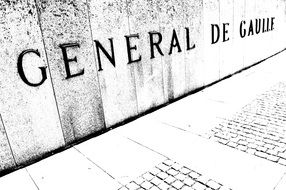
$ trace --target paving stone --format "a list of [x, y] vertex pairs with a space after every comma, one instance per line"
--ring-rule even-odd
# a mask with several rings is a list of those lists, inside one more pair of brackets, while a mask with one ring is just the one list
[[150, 182], [156, 186], [158, 186], [161, 182], [162, 184], [162, 180], [157, 177], [154, 177]]
[[268, 154], [267, 154], [263, 152], [257, 151], [254, 153], [257, 157], [258, 156], [262, 158], [267, 158]]
[[280, 158], [278, 162], [280, 164], [286, 166], [286, 159]]
[[233, 148], [237, 147], [238, 145], [238, 144], [231, 141], [227, 143], [227, 145]]
[[158, 177], [163, 180], [167, 178], [168, 176], [169, 175], [164, 172], [159, 172], [161, 173], [157, 174], [157, 178]]
[[183, 184], [180, 180], [176, 180], [176, 181], [172, 183], [172, 186], [176, 188], [177, 189], [179, 189], [183, 187], [184, 183]]
[[198, 177], [196, 180], [201, 183], [203, 184], [207, 184], [209, 180], [209, 178], [205, 176], [201, 175], [203, 176]]
[[134, 182], [132, 182], [126, 185], [126, 187], [130, 190], [137, 190], [140, 186]]
[[222, 186], [220, 184], [215, 181], [211, 180], [210, 179], [207, 183], [208, 186], [215, 190], [217, 190]]
[[243, 140], [239, 140], [238, 143], [239, 145], [243, 145], [245, 146], [249, 143], [247, 141]]
[[226, 144], [230, 141], [222, 138], [221, 138], [217, 141], [222, 144]]
[[274, 155], [278, 155], [279, 152], [276, 150], [267, 149], [269, 150], [265, 151], [269, 154]]
[[201, 176], [199, 173], [192, 171], [193, 172], [189, 173], [189, 176], [193, 178], [194, 179], [196, 179]]
[[271, 155], [269, 155], [268, 154], [267, 159], [274, 162], [278, 162], [279, 158], [279, 157]]
[[169, 169], [167, 172], [168, 174], [174, 176], [178, 174], [178, 171], [177, 171], [173, 169]]
[[156, 186], [154, 186], [149, 189], [151, 190], [161, 190]]
[[168, 176], [164, 181], [170, 185], [171, 184], [175, 181], [177, 181], [175, 180], [177, 179], [172, 176]]
[[223, 186], [218, 190], [230, 190], [232, 189], [224, 186]]
[[150, 182], [146, 181], [145, 181], [141, 184], [141, 188], [142, 187], [146, 189], [149, 189], [153, 186]]
[[181, 166], [180, 164], [176, 163], [175, 162], [172, 166], [172, 168], [178, 171], [180, 170]]
[[257, 150], [256, 149], [248, 148], [246, 151], [247, 153], [254, 154]]
[[186, 178], [184, 181], [185, 184], [189, 186], [191, 186], [196, 182], [191, 178]]
[[286, 159], [286, 153], [285, 152], [281, 153], [281, 152], [277, 155], [280, 157]]
[[180, 180], [183, 181], [186, 177], [187, 176], [181, 173], [180, 173], [176, 175], [175, 178]]
[[156, 167], [165, 172], [166, 171], [170, 168], [166, 165], [162, 163], [157, 166]]
[[253, 143], [248, 144], [248, 147], [251, 148], [256, 149], [257, 147], [257, 145]]
[[149, 172], [154, 175], [156, 175], [161, 172], [161, 170], [155, 167], [153, 168], [152, 168]]
[[247, 146], [242, 145], [238, 145], [237, 148], [242, 151], [246, 151], [247, 150]]
[[259, 146], [255, 149], [261, 152], [266, 152], [268, 150], [266, 149], [268, 148]]
[[158, 187], [159, 187], [159, 189], [163, 190], [167, 190], [169, 187], [170, 186], [166, 183], [165, 182], [161, 183]]
[[140, 185], [141, 184], [146, 180], [142, 177], [139, 177], [135, 179], [134, 182]]
[[172, 166], [174, 163], [172, 160], [168, 159], [167, 161], [166, 159], [163, 163], [168, 166]]
[[267, 144], [263, 147], [266, 147], [268, 149], [273, 149], [275, 146], [272, 144]]
[[142, 177], [149, 181], [153, 179], [155, 177], [150, 173], [148, 172], [144, 174], [143, 175]]
[[188, 186], [184, 185], [186, 186], [183, 186], [181, 190], [194, 190], [192, 187]]
[[186, 175], [190, 173], [191, 171], [191, 170], [185, 167], [182, 167], [180, 170], [180, 172]]
[[206, 186], [198, 182], [196, 182], [192, 187], [196, 190], [205, 190]]

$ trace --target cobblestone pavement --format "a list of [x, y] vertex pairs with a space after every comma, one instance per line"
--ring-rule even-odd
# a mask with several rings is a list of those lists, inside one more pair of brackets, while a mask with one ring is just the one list
[[123, 186], [118, 190], [232, 190], [226, 187], [219, 183], [197, 172], [192, 170], [185, 166], [183, 166], [169, 159], [167, 159], [150, 170], [124, 186]]
[[244, 107], [231, 118], [225, 118], [207, 134], [207, 138], [212, 139], [220, 143], [228, 146], [254, 155], [286, 166], [286, 83], [280, 82], [269, 90], [259, 96], [249, 104]]

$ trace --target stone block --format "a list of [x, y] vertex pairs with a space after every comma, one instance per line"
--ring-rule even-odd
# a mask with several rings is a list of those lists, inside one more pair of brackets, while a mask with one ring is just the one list
[[[97, 66], [99, 66], [99, 55], [102, 70], [98, 71], [99, 80], [103, 103], [106, 126], [109, 127], [130, 117], [137, 115], [138, 111], [134, 71], [135, 64], [128, 64], [128, 58], [126, 40], [124, 36], [129, 35], [130, 31], [129, 30], [128, 19], [127, 4], [125, 0], [120, 0], [116, 1], [110, 0], [99, 1], [95, 0], [90, 0], [88, 4], [90, 8], [90, 21], [93, 41], [98, 41], [103, 47], [109, 55], [115, 59], [115, 67], [110, 61], [106, 55], [101, 50], [97, 51], [97, 47], [94, 42], [95, 57]], [[112, 44], [114, 49], [114, 56], [112, 56]]]
[[81, 0], [71, 1], [59, 1], [55, 0], [49, 1], [37, 1], [39, 9], [39, 17], [42, 29], [43, 36], [55, 91], [55, 95], [58, 103], [60, 117], [66, 142], [69, 143], [100, 130], [104, 128], [104, 117], [101, 97], [97, 74], [97, 69], [94, 56], [92, 39], [89, 21], [89, 16], [86, 1]]
[[[1, 2], [0, 5], [2, 7], [0, 20], [0, 37], [2, 47], [0, 51], [1, 65], [1, 71], [0, 82], [1, 86], [0, 111], [2, 118], [2, 126], [5, 127], [7, 136], [17, 165], [30, 161], [46, 153], [64, 145], [64, 140], [59, 118], [50, 75], [39, 24], [38, 20], [37, 9], [33, 0], [24, 1]], [[19, 76], [22, 66], [24, 75], [28, 82], [37, 86], [30, 86], [24, 82], [23, 76]], [[22, 61], [18, 58], [23, 54]], [[5, 144], [7, 139], [0, 142]], [[12, 156], [8, 154], [6, 159]], [[38, 84], [42, 81], [45, 81], [40, 85]], [[46, 81], [43, 74], [46, 74]], [[1, 129], [2, 134], [5, 132]], [[39, 69], [42, 68], [43, 73]]]
[[[160, 33], [160, 11], [159, 0], [153, 0], [149, 1], [141, 0], [128, 0], [128, 14], [130, 31], [130, 35], [138, 34], [138, 38], [131, 41], [133, 46], [137, 45], [136, 46], [137, 50], [132, 51], [133, 59], [139, 59], [139, 56], [141, 56], [141, 61], [133, 63], [135, 79], [136, 83], [136, 91], [138, 104], [138, 108], [139, 112], [142, 112], [166, 102], [164, 95], [163, 71], [162, 60], [163, 56], [155, 46], [156, 45], [151, 45], [150, 39], [154, 43], [159, 42], [161, 34], [163, 41], [169, 40], [165, 36]], [[153, 50], [151, 53], [151, 47], [152, 46]], [[161, 45], [158, 46], [161, 48]]]

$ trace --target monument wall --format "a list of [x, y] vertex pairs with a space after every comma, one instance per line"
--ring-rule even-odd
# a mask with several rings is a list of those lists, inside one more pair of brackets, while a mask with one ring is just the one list
[[0, 61], [0, 173], [19, 167], [63, 147], [67, 146], [85, 137], [107, 129], [130, 118], [137, 116], [151, 109], [172, 101], [197, 89], [210, 84], [286, 49], [286, 2], [282, 0], [100, 0], [8, 0], [0, 2]]

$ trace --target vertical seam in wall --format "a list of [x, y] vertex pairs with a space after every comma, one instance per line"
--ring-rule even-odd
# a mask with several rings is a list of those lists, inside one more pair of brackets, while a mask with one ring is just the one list
[[[191, 71], [191, 64], [193, 64], [192, 61], [191, 63], [192, 59], [188, 62], [186, 61], [187, 59], [188, 51], [194, 51], [194, 49], [190, 50], [187, 50], [187, 47], [188, 45], [186, 41], [186, 31], [185, 27], [188, 27], [190, 31], [188, 32], [191, 32], [192, 28], [187, 24], [189, 24], [186, 20], [186, 12], [185, 10], [186, 6], [185, 2], [187, 1], [183, 1], [184, 12], [183, 17], [184, 21], [184, 25], [183, 29], [185, 30], [185, 35], [184, 42], [185, 50], [184, 54], [185, 70], [185, 76], [186, 86], [185, 93], [187, 93], [191, 91], [191, 85], [192, 83], [190, 78], [192, 74]], [[189, 36], [189, 39], [191, 43], [191, 39], [195, 38], [193, 36]], [[192, 20], [194, 20], [197, 18], [195, 17], [194, 16]], [[193, 23], [192, 21], [192, 25], [193, 27]], [[193, 43], [195, 44], [194, 40]], [[186, 65], [189, 64], [189, 66]], [[186, 70], [189, 69], [189, 71]], [[189, 76], [187, 75], [188, 73], [189, 75]], [[195, 3], [194, 1], [193, 3]]]
[[5, 125], [1, 114], [0, 115], [0, 119], [4, 129], [5, 135], [7, 139], [7, 140], [11, 153], [14, 160], [15, 165], [17, 166], [17, 163], [12, 149], [10, 141], [8, 135], [6, 131]]
[[[219, 58], [218, 56], [219, 68], [219, 79], [221, 79], [221, 65], [222, 67], [221, 62], [221, 46], [222, 45], [218, 44]], [[221, 25], [221, 9], [220, 8], [221, 4], [220, 0], [218, 0], [218, 4], [219, 18], [219, 25]]]
[[[243, 69], [245, 66], [245, 40], [243, 40]], [[246, 17], [245, 15], [246, 13], [246, 0], [244, 0], [243, 11], [243, 19], [247, 18]]]
[[[202, 52], [203, 59], [202, 57], [203, 61], [203, 68], [205, 68], [206, 61], [205, 60], [205, 53], [206, 49], [205, 44], [205, 27], [206, 29], [204, 20], [205, 18], [205, 11], [204, 0], [202, 0], [202, 12], [201, 23], [200, 23], [202, 26], [202, 42], [203, 54]], [[205, 86], [206, 84], [206, 75], [205, 73], [207, 72], [203, 72], [203, 80], [202, 85]]]
[[[162, 84], [163, 96], [163, 100], [164, 104], [166, 102], [168, 102], [168, 96], [167, 98], [168, 92], [166, 95], [165, 90], [164, 75], [164, 67], [163, 56], [160, 56], [161, 68], [162, 78], [161, 78], [162, 80]], [[159, 33], [161, 33], [161, 12], [158, 12], [158, 20], [159, 24], [158, 22], [159, 28]], [[158, 7], [157, 3], [156, 4]], [[156, 8], [157, 10], [157, 7]]]
[[[131, 71], [131, 77], [133, 78], [135, 91], [136, 103], [137, 109], [137, 113], [138, 115], [140, 111], [139, 108], [138, 103], [139, 105], [138, 100], [137, 87], [136, 82], [135, 71], [135, 67], [134, 65], [136, 64], [132, 64], [131, 67], [132, 68]], [[128, 25], [129, 36], [131, 34], [130, 21], [129, 15], [130, 15], [128, 3], [128, 0], [125, 0], [126, 9], [127, 13]]]
[[99, 74], [97, 69], [96, 60], [95, 49], [94, 47], [93, 36], [91, 24], [90, 12], [90, 8], [88, 0], [86, 0], [86, 4], [88, 17], [88, 21], [89, 25], [91, 38], [92, 42], [92, 46], [94, 61], [96, 73], [97, 80], [99, 92], [101, 94], [99, 94], [100, 96], [103, 115], [104, 128], [107, 128], [106, 123], [104, 107], [103, 101], [101, 88], [100, 83], [100, 79]]
[[234, 11], [235, 13], [234, 9], [235, 11], [234, 5], [235, 1], [234, 3], [235, 0], [232, 0], [232, 21], [233, 25], [232, 26], [232, 40], [234, 40], [234, 35], [235, 37], [234, 33], [235, 34], [234, 28], [235, 30], [234, 26], [235, 26], [234, 18], [235, 16]]
[[[189, 90], [188, 85], [190, 85], [186, 82], [188, 82], [187, 77], [187, 65], [188, 63], [186, 61], [186, 45], [187, 45], [185, 40], [187, 39], [182, 38], [184, 39], [183, 42], [184, 52], [183, 50], [184, 60], [183, 58], [184, 68], [185, 79], [184, 82], [185, 80], [185, 85], [183, 94], [187, 93]], [[185, 19], [186, 19], [185, 16], [185, 1], [182, 2], [183, 8], [183, 30], [184, 30], [186, 26], [187, 28], [187, 23]], [[182, 34], [186, 36], [188, 34], [184, 33], [186, 34]]]
[[[55, 99], [56, 107], [59, 119], [60, 124], [62, 131], [63, 138], [66, 145], [67, 145], [66, 139], [64, 134], [63, 127], [60, 114], [58, 106], [58, 103], [57, 98], [55, 92], [53, 81], [50, 69], [48, 55], [47, 56], [46, 45], [44, 39], [40, 17], [39, 8], [37, 2], [37, 0], [34, 0], [36, 8], [38, 20], [41, 34], [42, 38], [42, 41], [44, 48], [45, 55], [47, 63], [48, 70], [50, 75], [50, 79], [53, 91], [53, 94]], [[73, 131], [73, 135], [74, 139], [75, 139], [74, 129]]]

